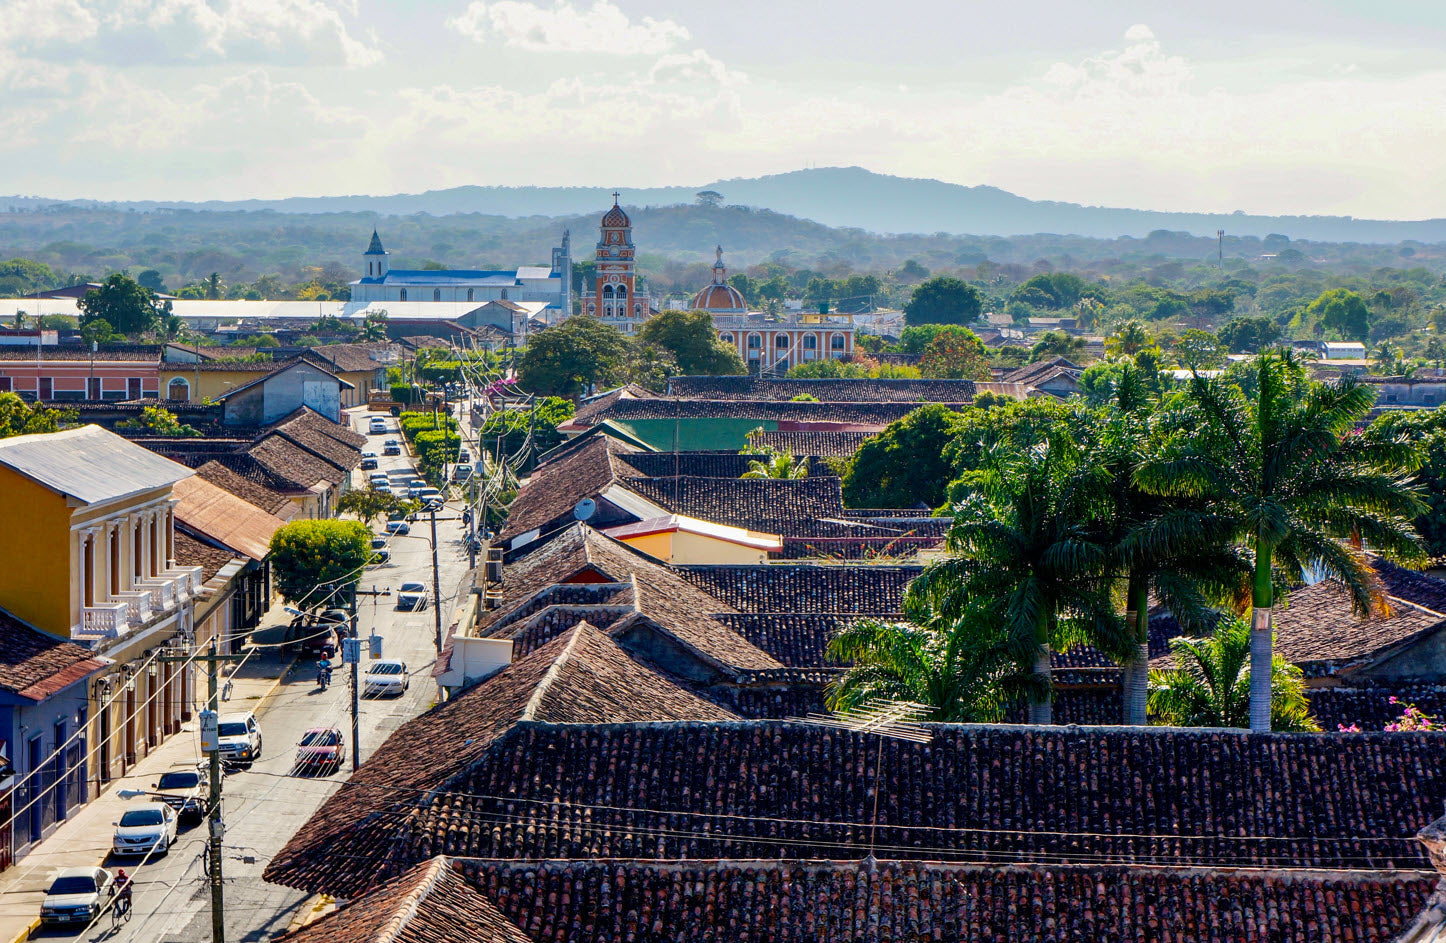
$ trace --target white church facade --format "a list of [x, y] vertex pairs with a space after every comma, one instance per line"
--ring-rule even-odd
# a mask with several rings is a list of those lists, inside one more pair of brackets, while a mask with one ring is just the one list
[[374, 229], [369, 246], [363, 256], [363, 277], [351, 283], [353, 302], [430, 302], [479, 303], [498, 301], [546, 303], [549, 316], [555, 311], [565, 316], [572, 311], [570, 234], [565, 232], [560, 246], [553, 248], [551, 266], [520, 266], [514, 270], [395, 270], [390, 268], [387, 251]]

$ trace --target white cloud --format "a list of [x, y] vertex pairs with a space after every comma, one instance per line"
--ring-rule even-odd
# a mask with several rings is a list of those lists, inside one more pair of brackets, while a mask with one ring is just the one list
[[69, 63], [80, 59], [122, 65], [208, 64], [216, 60], [244, 63], [365, 66], [381, 61], [377, 44], [354, 37], [342, 14], [356, 15], [354, 0], [54, 0], [0, 0], [0, 49], [16, 56]]
[[691, 38], [688, 29], [671, 20], [646, 17], [635, 23], [618, 7], [607, 0], [595, 0], [590, 7], [580, 9], [566, 0], [560, 0], [549, 8], [517, 0], [473, 1], [463, 13], [447, 21], [447, 27], [483, 44], [495, 38], [507, 45], [527, 51], [585, 53], [616, 55], [645, 55], [663, 52]]

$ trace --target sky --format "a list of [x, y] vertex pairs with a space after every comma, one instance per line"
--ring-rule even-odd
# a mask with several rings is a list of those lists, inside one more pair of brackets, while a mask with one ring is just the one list
[[0, 192], [63, 198], [196, 200], [416, 192], [461, 185], [688, 186], [817, 166], [860, 166], [882, 173], [999, 187], [1029, 198], [1148, 209], [1413, 219], [1446, 215], [1446, 5], [1436, 0], [1214, 0], [1210, 3], [1032, 0], [1011, 4], [945, 0], [782, 2], [774, 0], [81, 0], [0, 0]]

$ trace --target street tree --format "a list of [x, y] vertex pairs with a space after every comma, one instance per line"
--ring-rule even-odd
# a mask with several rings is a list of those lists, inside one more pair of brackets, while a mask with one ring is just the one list
[[951, 463], [944, 454], [946, 447], [963, 425], [962, 417], [942, 404], [923, 405], [864, 441], [850, 461], [842, 480], [842, 494], [846, 507], [885, 508], [939, 507], [946, 502], [948, 482], [953, 478]]
[[619, 330], [592, 317], [575, 316], [532, 337], [518, 363], [519, 384], [527, 391], [543, 394], [577, 396], [597, 386], [619, 382], [626, 376], [629, 341]]
[[369, 526], [379, 518], [386, 517], [396, 512], [408, 510], [413, 504], [388, 491], [382, 491], [372, 486], [365, 489], [354, 489], [343, 495], [337, 503], [338, 514], [352, 514]]
[[270, 542], [270, 556], [278, 588], [283, 596], [301, 608], [308, 609], [330, 604], [335, 605], [345, 588], [355, 584], [372, 556], [371, 545], [372, 531], [360, 521], [326, 520], [292, 521], [275, 532]]
[[747, 369], [734, 347], [720, 341], [711, 317], [706, 311], [666, 310], [646, 321], [638, 333], [637, 342], [644, 345], [654, 345], [669, 352], [683, 375], [733, 375], [746, 373]]

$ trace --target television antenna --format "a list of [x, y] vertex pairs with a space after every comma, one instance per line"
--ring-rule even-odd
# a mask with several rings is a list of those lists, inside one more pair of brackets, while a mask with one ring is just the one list
[[881, 776], [883, 742], [886, 738], [926, 744], [932, 740], [932, 732], [920, 722], [933, 710], [926, 705], [902, 700], [876, 700], [859, 707], [825, 713], [811, 713], [803, 717], [787, 718], [788, 722], [810, 726], [843, 730], [858, 734], [871, 735], [877, 737], [873, 798], [868, 861], [874, 861]]

